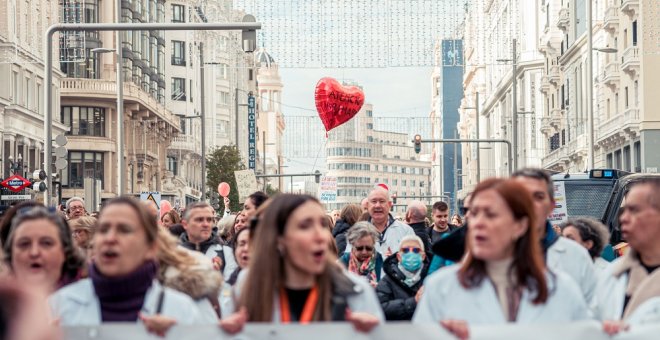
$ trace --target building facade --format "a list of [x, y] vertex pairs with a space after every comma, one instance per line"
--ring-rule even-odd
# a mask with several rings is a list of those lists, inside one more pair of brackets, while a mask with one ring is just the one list
[[[147, 191], [162, 191], [162, 179], [166, 165], [167, 148], [180, 129], [179, 120], [166, 106], [165, 89], [165, 41], [163, 32], [149, 31], [124, 32], [122, 45], [123, 67], [122, 71], [124, 104], [124, 117], [117, 117], [116, 102], [117, 90], [115, 53], [95, 53], [94, 48], [118, 49], [113, 32], [89, 32], [82, 35], [60, 35], [60, 67], [66, 77], [62, 79], [60, 120], [68, 129], [68, 167], [62, 171], [63, 198], [85, 195], [85, 178], [92, 178], [97, 191], [95, 195], [105, 199], [117, 196], [119, 171], [126, 171], [126, 192], [132, 194]], [[60, 8], [63, 22], [116, 22], [114, 3], [91, 0], [79, 1], [63, 1]], [[165, 1], [136, 0], [122, 3], [121, 22], [165, 22]], [[117, 119], [124, 119], [125, 135], [125, 150], [117, 150]], [[124, 158], [127, 169], [117, 169], [118, 156]]]
[[[463, 73], [464, 69], [463, 46], [463, 40], [440, 40], [434, 49], [435, 59], [435, 65], [432, 75], [433, 84], [432, 91], [432, 101], [433, 109], [430, 115], [433, 139], [455, 139], [460, 137], [457, 128], [459, 121], [459, 109], [463, 96]], [[432, 144], [432, 163], [433, 169], [432, 173], [433, 193], [438, 198], [447, 198], [451, 207], [455, 207], [456, 199], [456, 194], [462, 186], [463, 163], [462, 158], [462, 145], [453, 143]]]
[[[538, 15], [543, 2], [517, 0], [511, 1], [493, 0], [471, 2], [467, 8], [464, 36], [465, 70], [463, 83], [465, 96], [460, 108], [461, 116], [458, 127], [461, 138], [498, 139], [513, 140], [513, 109], [512, 100], [513, 68], [512, 62], [516, 63], [518, 140], [516, 157], [518, 167], [541, 166], [546, 140], [539, 129], [544, 118], [543, 103], [539, 90], [545, 60], [538, 49], [546, 40], [537, 38], [543, 33], [543, 25]], [[507, 176], [509, 171], [508, 151], [505, 143], [479, 143], [472, 143], [463, 145], [463, 189], [458, 193], [461, 197], [473, 190], [480, 179], [496, 176]], [[512, 55], [515, 41], [516, 54]], [[476, 165], [479, 156], [480, 168]], [[480, 128], [477, 135], [477, 123]]]
[[593, 86], [594, 166], [613, 168], [634, 172], [657, 172], [660, 165], [660, 158], [654, 150], [660, 137], [660, 115], [653, 109], [659, 104], [652, 90], [653, 82], [660, 74], [658, 45], [653, 33], [658, 30], [657, 15], [660, 4], [653, 1], [602, 1], [594, 4], [592, 10], [594, 39], [593, 80], [588, 79], [586, 71], [588, 50], [586, 46], [586, 5], [581, 1], [566, 1], [549, 2], [546, 9], [552, 19], [548, 22], [549, 30], [560, 31], [564, 39], [557, 39], [557, 47], [552, 54], [546, 52], [547, 60], [545, 101], [551, 113], [545, 128], [549, 131], [549, 153], [543, 162], [546, 167], [559, 171], [583, 171], [588, 169], [589, 127], [586, 90], [587, 86]]
[[[43, 32], [51, 25], [59, 22], [59, 12], [57, 2], [44, 0], [14, 1], [1, 0], [0, 5], [0, 80], [0, 139], [2, 143], [0, 154], [2, 179], [15, 174], [30, 178], [35, 170], [44, 169], [44, 119], [45, 109], [44, 88], [45, 84], [44, 63]], [[54, 68], [52, 81], [53, 107], [59, 107], [60, 80], [63, 74]], [[64, 133], [65, 127], [57, 118], [53, 123], [53, 137]], [[58, 60], [59, 54], [54, 47], [53, 59]], [[8, 203], [3, 200], [2, 205]]]
[[[258, 168], [262, 170], [264, 174], [281, 174], [283, 162], [283, 145], [282, 140], [285, 127], [285, 123], [283, 115], [283, 109], [281, 104], [282, 92], [284, 86], [280, 77], [278, 64], [263, 47], [255, 53], [255, 63], [257, 78], [258, 107], [257, 128], [257, 142]], [[273, 189], [283, 191], [283, 179], [279, 177], [274, 179], [270, 179], [268, 183]]]
[[412, 137], [405, 133], [399, 133], [388, 131], [382, 131], [374, 128], [373, 108], [371, 104], [365, 103], [360, 111], [349, 121], [329, 132], [326, 150], [326, 166], [328, 171], [325, 175], [337, 177], [337, 202], [325, 204], [327, 210], [341, 209], [345, 205], [351, 203], [360, 203], [362, 199], [367, 198], [370, 191], [377, 183], [385, 183], [389, 188], [390, 194], [399, 197], [392, 211], [399, 212], [405, 212], [407, 201], [420, 200], [428, 204], [432, 204], [430, 185], [431, 181], [431, 164], [429, 155], [419, 155], [415, 153], [411, 142]]

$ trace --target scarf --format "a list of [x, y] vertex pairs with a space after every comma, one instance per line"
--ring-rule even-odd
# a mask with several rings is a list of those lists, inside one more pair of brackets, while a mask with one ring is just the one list
[[398, 268], [405, 277], [406, 278], [402, 281], [409, 287], [410, 287], [414, 286], [417, 282], [419, 282], [421, 278], [421, 273], [424, 266], [423, 264], [416, 272], [410, 272], [405, 269], [402, 265], [403, 264], [399, 263]]
[[153, 261], [146, 261], [133, 272], [121, 277], [108, 277], [99, 272], [94, 263], [89, 266], [89, 276], [92, 281], [94, 287], [95, 293], [99, 299], [100, 305], [102, 322], [133, 322], [137, 321], [139, 311], [142, 309], [147, 290], [150, 288], [157, 275], [158, 269], [158, 265]]
[[373, 283], [377, 282], [377, 278], [375, 269], [376, 255], [372, 254], [369, 258], [362, 262], [359, 261], [355, 255], [351, 251], [348, 266], [348, 271], [354, 273], [358, 275], [367, 277], [368, 281]]

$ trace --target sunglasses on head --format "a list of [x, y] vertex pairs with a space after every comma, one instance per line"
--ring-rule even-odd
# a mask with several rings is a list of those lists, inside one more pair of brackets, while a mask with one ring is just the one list
[[403, 253], [408, 253], [412, 251], [413, 253], [417, 254], [421, 252], [421, 248], [417, 247], [405, 247], [407, 248], [402, 248], [399, 250]]
[[354, 247], [356, 250], [357, 251], [365, 251], [365, 250], [369, 252], [373, 251], [375, 249], [371, 246], [358, 246]]

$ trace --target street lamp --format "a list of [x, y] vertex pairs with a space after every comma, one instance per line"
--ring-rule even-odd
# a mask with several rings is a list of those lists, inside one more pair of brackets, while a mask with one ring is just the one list
[[8, 157], [9, 165], [9, 171], [10, 169], [12, 175], [18, 174], [17, 173], [22, 176], [23, 165], [23, 161], [22, 154], [19, 153], [16, 163], [11, 155]]
[[[116, 102], [117, 124], [117, 140], [116, 144], [117, 150], [117, 157], [118, 161], [117, 166], [118, 178], [117, 195], [121, 196], [125, 194], [125, 183], [126, 177], [124, 154], [124, 122], [123, 99], [123, 73], [121, 45], [121, 32], [116, 32], [117, 48], [95, 48], [90, 50], [90, 52], [99, 54], [116, 52], [116, 67], [117, 97]], [[121, 11], [117, 8], [118, 18], [118, 19]]]

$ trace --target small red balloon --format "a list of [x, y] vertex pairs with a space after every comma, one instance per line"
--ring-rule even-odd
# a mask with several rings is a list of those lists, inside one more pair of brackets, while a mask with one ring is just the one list
[[225, 197], [226, 197], [229, 195], [230, 191], [230, 187], [228, 183], [224, 182], [223, 182], [219, 184], [217, 190], [220, 196]]
[[327, 132], [336, 127], [348, 121], [356, 115], [361, 108], [364, 102], [364, 93], [359, 87], [353, 86], [343, 86], [335, 79], [328, 77], [324, 77], [317, 83], [315, 91], [315, 100], [316, 106], [319, 116], [323, 123]]

